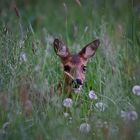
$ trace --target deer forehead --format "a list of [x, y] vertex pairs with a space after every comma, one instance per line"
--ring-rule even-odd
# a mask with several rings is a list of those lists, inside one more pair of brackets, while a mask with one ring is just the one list
[[80, 56], [79, 54], [73, 54], [75, 55], [71, 55], [67, 60], [68, 61], [65, 61], [64, 65], [68, 65], [66, 64], [75, 66], [82, 65], [86, 65], [86, 61], [81, 57]]

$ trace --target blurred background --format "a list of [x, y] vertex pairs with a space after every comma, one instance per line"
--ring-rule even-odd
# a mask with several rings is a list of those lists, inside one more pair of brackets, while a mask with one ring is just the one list
[[[138, 0], [100, 0], [101, 1], [93, 0], [86, 0], [88, 1], [80, 0], [39, 0], [41, 1], [33, 0], [16, 0], [18, 1], [0, 0], [0, 6], [1, 22], [2, 26], [0, 27], [6, 26], [10, 28], [17, 24], [15, 20], [19, 18], [23, 21], [22, 22], [28, 26], [28, 24], [31, 24], [33, 29], [37, 32], [41, 32], [45, 28], [51, 34], [61, 33], [65, 37], [69, 37], [74, 40], [79, 39], [79, 34], [83, 33], [83, 32], [87, 26], [89, 32], [94, 32], [93, 29], [98, 29], [100, 33], [102, 23], [107, 24], [106, 26], [112, 30], [115, 30], [120, 34], [119, 32], [124, 31], [126, 36], [131, 39], [137, 39], [136, 30], [140, 29], [139, 25], [140, 17], [139, 18], [140, 5]], [[12, 23], [11, 22], [11, 18], [15, 17]]]
[[[34, 139], [41, 140], [45, 139], [49, 140], [58, 139], [83, 140], [87, 139], [92, 140], [94, 139], [99, 140], [140, 140], [140, 102], [139, 98], [140, 92], [140, 87], [132, 89], [135, 85], [140, 85], [140, 0], [0, 0], [0, 140], [7, 139]], [[72, 52], [78, 51], [88, 43], [99, 37], [101, 43], [94, 59], [88, 66], [87, 71], [87, 77], [85, 85], [80, 95], [73, 95], [73, 105], [72, 109], [64, 109], [63, 102], [63, 97], [57, 96], [57, 85], [61, 78], [63, 71], [60, 66], [60, 62], [53, 50], [52, 45], [54, 38], [58, 38], [64, 41], [68, 46]], [[88, 95], [90, 90], [94, 90], [98, 98], [96, 101], [90, 99]], [[86, 127], [82, 128], [82, 134], [80, 124], [84, 122], [90, 124], [90, 129]], [[100, 103], [101, 106], [98, 108], [95, 103]], [[64, 117], [64, 113], [69, 113], [68, 117]], [[84, 133], [85, 130], [91, 133]], [[105, 103], [105, 110], [103, 106]]]

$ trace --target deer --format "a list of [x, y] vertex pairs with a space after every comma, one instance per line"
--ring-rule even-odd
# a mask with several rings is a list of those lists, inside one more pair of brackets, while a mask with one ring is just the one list
[[[87, 64], [89, 59], [94, 56], [95, 53], [97, 49], [98, 48], [100, 43], [99, 39], [97, 39], [91, 42], [85, 46], [82, 50], [77, 53], [73, 54], [71, 54], [67, 46], [60, 40], [56, 38], [53, 42], [53, 47], [56, 54], [60, 59], [63, 67], [64, 73], [64, 83], [63, 85], [62, 80], [58, 85], [58, 90], [59, 94], [65, 93], [71, 98], [73, 92], [74, 93], [78, 93], [80, 92], [85, 81], [86, 69]], [[63, 89], [62, 91], [62, 87], [64, 87]]]

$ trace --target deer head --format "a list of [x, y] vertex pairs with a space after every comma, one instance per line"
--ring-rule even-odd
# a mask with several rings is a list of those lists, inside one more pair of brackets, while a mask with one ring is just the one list
[[90, 58], [94, 55], [96, 51], [99, 46], [100, 43], [98, 39], [86, 45], [79, 53], [73, 54], [70, 53], [68, 48], [67, 47], [63, 42], [58, 39], [55, 39], [53, 43], [54, 49], [56, 54], [60, 57], [64, 70], [65, 83], [64, 84], [66, 90], [64, 91], [70, 94], [72, 94], [68, 92], [79, 92], [81, 89], [85, 79], [86, 70], [86, 66], [89, 59]]

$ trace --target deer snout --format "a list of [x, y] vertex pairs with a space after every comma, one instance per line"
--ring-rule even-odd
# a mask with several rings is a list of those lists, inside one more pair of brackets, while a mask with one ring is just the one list
[[82, 80], [80, 79], [76, 79], [72, 81], [73, 88], [79, 88], [82, 84], [83, 86]]
[[76, 83], [79, 85], [82, 85], [82, 80], [80, 79], [76, 79]]

